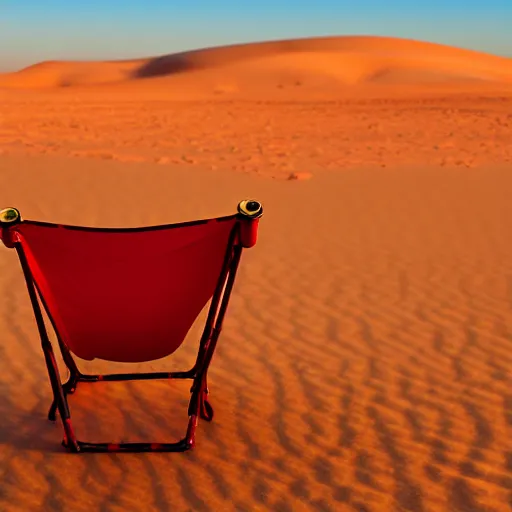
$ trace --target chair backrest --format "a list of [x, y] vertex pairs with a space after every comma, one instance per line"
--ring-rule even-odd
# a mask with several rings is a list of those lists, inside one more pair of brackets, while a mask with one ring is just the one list
[[16, 226], [14, 235], [21, 246], [43, 303], [62, 340], [70, 350], [82, 359], [91, 360], [95, 358], [120, 362], [139, 362], [155, 360], [169, 355], [180, 346], [198, 315], [213, 295], [220, 277], [226, 253], [239, 230], [239, 221], [236, 215], [217, 219], [149, 228], [125, 229], [107, 229], [83, 228], [25, 221]]

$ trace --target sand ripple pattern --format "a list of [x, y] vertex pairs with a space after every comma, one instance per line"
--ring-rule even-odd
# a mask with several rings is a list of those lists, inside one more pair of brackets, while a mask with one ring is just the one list
[[[258, 247], [245, 255], [221, 342], [211, 368], [210, 383], [216, 421], [199, 426], [197, 450], [187, 454], [109, 455], [73, 456], [60, 452], [60, 428], [45, 421], [50, 391], [24, 286], [14, 253], [0, 250], [1, 355], [0, 360], [0, 510], [203, 511], [327, 511], [502, 512], [512, 507], [512, 243], [511, 179], [509, 169], [464, 170], [356, 171], [318, 176], [308, 182], [281, 183], [240, 176], [227, 178], [187, 172], [165, 173], [158, 169], [119, 169], [107, 162], [88, 173], [62, 171], [66, 164], [56, 160], [51, 171], [34, 160], [31, 169], [9, 176], [15, 192], [1, 200], [20, 202], [30, 216], [93, 224], [141, 224], [167, 220], [214, 214], [248, 193], [264, 200], [266, 209]], [[70, 402], [80, 437], [135, 440], [144, 438], [175, 439], [183, 430], [188, 387], [178, 383], [82, 385]], [[198, 325], [177, 357], [179, 367], [193, 356]], [[203, 191], [218, 184], [218, 193], [207, 196]], [[151, 368], [168, 368], [168, 361], [158, 361]], [[106, 364], [90, 363], [96, 369], [105, 370]], [[188, 191], [195, 191], [191, 201], [183, 199]], [[33, 175], [32, 187], [22, 185]]]

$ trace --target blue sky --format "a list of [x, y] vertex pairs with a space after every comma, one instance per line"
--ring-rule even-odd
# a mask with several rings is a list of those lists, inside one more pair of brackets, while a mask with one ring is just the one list
[[261, 0], [254, 2], [247, 0], [187, 0], [180, 2], [169, 0], [101, 0], [0, 0], [0, 71], [16, 69], [44, 60], [77, 59], [119, 59], [151, 56], [202, 47], [265, 40], [330, 35], [386, 35], [432, 41], [512, 56], [512, 0], [463, 1], [459, 0], [357, 0], [353, 1], [335, 0]]

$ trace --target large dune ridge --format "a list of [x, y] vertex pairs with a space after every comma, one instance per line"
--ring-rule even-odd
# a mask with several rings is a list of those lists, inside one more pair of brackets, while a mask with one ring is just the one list
[[[510, 86], [512, 82], [512, 59], [432, 43], [396, 38], [368, 36], [346, 36], [287, 40], [235, 45], [184, 52], [152, 58], [104, 62], [79, 62], [55, 61], [39, 63], [14, 73], [0, 75], [0, 87], [31, 88], [74, 87], [116, 83], [121, 84], [135, 80], [167, 77], [166, 86], [179, 88], [184, 76], [193, 72], [196, 83], [223, 80], [228, 91], [251, 90], [254, 86], [270, 88], [293, 84], [304, 87], [319, 85], [335, 87], [386, 84], [451, 83], [492, 82]], [[216, 85], [222, 89], [222, 82]]]
[[[62, 426], [46, 421], [51, 391], [27, 291], [15, 252], [0, 246], [0, 512], [64, 511], [289, 512], [503, 512], [512, 509], [512, 280], [512, 101], [509, 59], [434, 44], [389, 38], [343, 37], [261, 43], [202, 50], [155, 58], [112, 62], [46, 62], [0, 78], [0, 207], [17, 206], [25, 219], [102, 227], [151, 225], [231, 214], [241, 199], [256, 198], [265, 206], [257, 245], [244, 254], [208, 381], [215, 421], [199, 423], [196, 450], [183, 454], [66, 454], [61, 447]], [[78, 437], [94, 441], [175, 441], [185, 433], [189, 386], [178, 381], [80, 384], [69, 402]], [[204, 310], [180, 349], [170, 358], [134, 366], [79, 360], [85, 373], [184, 370], [195, 358]]]

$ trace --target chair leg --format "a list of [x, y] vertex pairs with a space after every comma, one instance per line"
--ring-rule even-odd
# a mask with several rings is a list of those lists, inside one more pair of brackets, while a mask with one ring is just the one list
[[[70, 377], [67, 382], [63, 384], [62, 388], [65, 396], [73, 394], [75, 391], [78, 383], [80, 379], [78, 375], [71, 371]], [[54, 397], [53, 401], [50, 407], [48, 414], [48, 419], [51, 421], [56, 421], [56, 415], [58, 408], [58, 403], [56, 398]]]
[[206, 394], [205, 392], [203, 398], [201, 401], [200, 417], [206, 421], [210, 422], [213, 420], [214, 412], [213, 408], [210, 403], [206, 398]]
[[207, 377], [206, 372], [200, 382], [200, 386], [198, 400], [199, 398], [199, 414], [200, 418], [206, 421], [210, 422], [213, 420], [214, 412], [213, 408], [208, 400], [209, 391], [207, 383]]
[[[51, 344], [47, 339], [43, 341], [43, 350], [54, 397], [54, 401], [62, 421], [64, 430], [64, 437], [62, 443], [68, 450], [75, 452], [79, 451], [78, 443], [72, 427], [69, 408], [67, 401], [66, 394], [64, 390], [64, 386], [61, 382], [58, 368]], [[51, 407], [49, 417], [53, 411]]]

